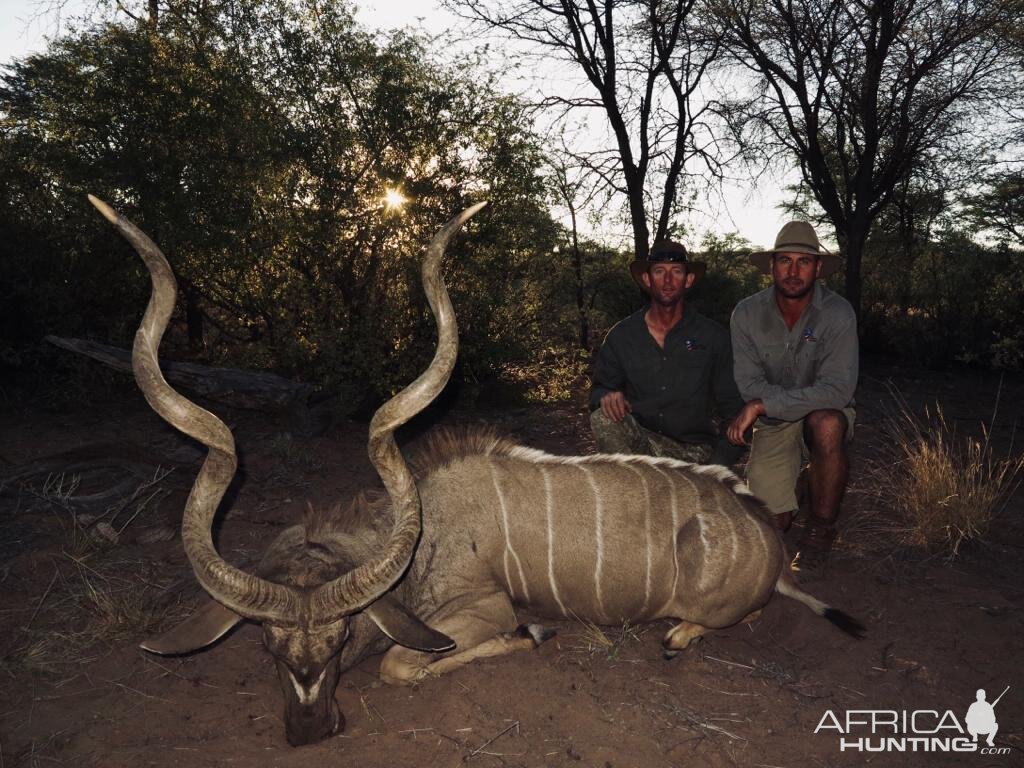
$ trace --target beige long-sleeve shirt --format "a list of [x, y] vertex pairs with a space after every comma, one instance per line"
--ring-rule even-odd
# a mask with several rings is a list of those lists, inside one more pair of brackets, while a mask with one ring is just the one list
[[810, 304], [791, 330], [787, 328], [775, 299], [773, 286], [742, 300], [734, 309], [730, 324], [736, 384], [745, 402], [761, 398], [769, 422], [798, 421], [814, 410], [852, 408], [858, 378], [859, 358], [856, 318], [850, 303], [818, 281], [815, 286]]

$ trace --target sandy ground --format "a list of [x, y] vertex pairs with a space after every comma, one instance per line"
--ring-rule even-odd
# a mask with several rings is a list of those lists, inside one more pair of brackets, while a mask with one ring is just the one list
[[[856, 533], [863, 497], [851, 494], [844, 507], [845, 534], [828, 572], [807, 585], [814, 594], [865, 621], [868, 637], [856, 642], [793, 601], [773, 598], [758, 622], [715, 633], [672, 661], [663, 660], [659, 642], [669, 623], [590, 629], [572, 621], [547, 621], [559, 635], [535, 651], [484, 661], [411, 689], [379, 684], [377, 657], [344, 674], [336, 696], [348, 722], [343, 736], [296, 750], [284, 741], [280, 692], [257, 626], [244, 625], [213, 648], [185, 658], [153, 658], [136, 647], [147, 634], [180, 618], [200, 598], [174, 532], [198, 460], [187, 441], [165, 427], [137, 396], [55, 412], [15, 408], [0, 416], [0, 467], [7, 475], [29, 462], [65, 451], [63, 462], [110, 454], [113, 468], [81, 474], [76, 495], [99, 491], [132, 476], [116, 466], [130, 458], [143, 478], [147, 458], [174, 470], [107, 515], [112, 529], [102, 528], [88, 510], [61, 501], [70, 480], [8, 485], [0, 499], [0, 766], [455, 766], [788, 766], [1024, 766], [1024, 532], [1021, 493], [1012, 499], [986, 545], [973, 546], [956, 562], [864, 548]], [[283, 423], [259, 414], [219, 410], [236, 431], [244, 470], [221, 514], [218, 546], [233, 561], [254, 557], [281, 528], [299, 518], [307, 499], [319, 505], [346, 499], [376, 480], [365, 455], [366, 423], [345, 422], [318, 439], [290, 438]], [[815, 731], [830, 710], [842, 723], [851, 710], [951, 711], [960, 724], [979, 687], [992, 699], [1009, 686], [997, 709], [999, 754], [842, 751], [835, 728]], [[434, 417], [442, 423], [489, 422], [527, 445], [565, 454], [592, 451], [582, 408], [562, 405], [500, 411], [457, 408]], [[897, 384], [916, 406], [941, 401], [949, 419], [970, 427], [992, 415], [999, 379], [990, 374], [899, 374]], [[878, 364], [862, 379], [854, 474], [878, 445], [886, 379], [896, 372]], [[993, 440], [1008, 445], [1022, 416], [1024, 382], [1004, 381]], [[866, 726], [856, 726], [848, 739], [872, 735]], [[934, 727], [937, 715], [922, 714], [922, 729]], [[412, 446], [421, 436], [413, 430], [403, 437]]]

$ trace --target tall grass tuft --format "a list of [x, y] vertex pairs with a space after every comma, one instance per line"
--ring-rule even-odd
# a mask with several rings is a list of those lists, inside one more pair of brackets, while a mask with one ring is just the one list
[[923, 416], [915, 415], [895, 392], [898, 408], [887, 419], [888, 448], [869, 462], [860, 490], [873, 501], [858, 527], [871, 538], [872, 534], [890, 545], [913, 548], [952, 559], [957, 557], [966, 543], [986, 538], [993, 521], [1020, 483], [1024, 464], [1024, 454], [998, 457], [992, 449], [988, 431], [983, 425], [981, 438], [958, 434], [948, 422], [940, 406], [926, 410]]

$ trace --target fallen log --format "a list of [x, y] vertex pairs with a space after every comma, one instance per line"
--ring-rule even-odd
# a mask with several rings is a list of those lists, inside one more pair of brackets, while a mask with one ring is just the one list
[[[270, 373], [231, 368], [220, 368], [196, 364], [161, 360], [160, 367], [168, 382], [200, 396], [235, 407], [253, 410], [279, 410], [288, 412], [293, 430], [305, 436], [320, 434], [329, 427], [341, 403], [338, 395], [321, 391], [312, 384], [297, 382]], [[44, 340], [58, 347], [93, 359], [119, 371], [131, 374], [131, 351], [87, 340], [47, 335]]]

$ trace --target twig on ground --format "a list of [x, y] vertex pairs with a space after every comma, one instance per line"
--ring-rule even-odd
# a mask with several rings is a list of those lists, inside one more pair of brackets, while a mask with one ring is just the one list
[[758, 697], [762, 695], [762, 694], [754, 692], [755, 693], [743, 692], [732, 692], [721, 690], [711, 688], [700, 683], [696, 683], [697, 686], [709, 691], [729, 696], [741, 696], [739, 697], [753, 696]]
[[372, 719], [373, 714], [384, 724], [387, 724], [386, 720], [377, 708], [369, 702], [360, 694], [360, 701], [368, 718]]
[[731, 666], [742, 668], [753, 671], [755, 667], [737, 662], [721, 659], [708, 655], [704, 655], [703, 658]]
[[520, 722], [517, 720], [511, 724], [485, 742], [479, 747], [471, 752], [465, 759], [467, 760], [482, 752], [487, 747], [499, 738], [510, 731], [519, 728]]
[[673, 714], [679, 716], [691, 725], [706, 731], [723, 735], [735, 741], [748, 741], [745, 737], [735, 734], [716, 724], [716, 721], [736, 723], [743, 723], [743, 720], [734, 719], [735, 713], [727, 713], [730, 717], [721, 716], [717, 717], [711, 716], [704, 718], [698, 717], [697, 714], [683, 707], [667, 702], [662, 706]]
[[170, 704], [169, 700], [143, 692], [119, 682], [108, 680], [102, 680], [109, 684], [120, 688], [124, 690], [138, 695], [148, 699], [158, 700], [159, 701]]
[[418, 732], [431, 732], [435, 730], [431, 727], [425, 728], [416, 728], [401, 730], [395, 733], [401, 734], [405, 734], [409, 733], [413, 734], [413, 739], [416, 740]]
[[59, 573], [59, 569], [55, 564], [55, 569], [53, 577], [44, 593], [41, 597], [32, 615], [23, 629], [27, 631], [30, 628], [38, 614], [58, 577]]

